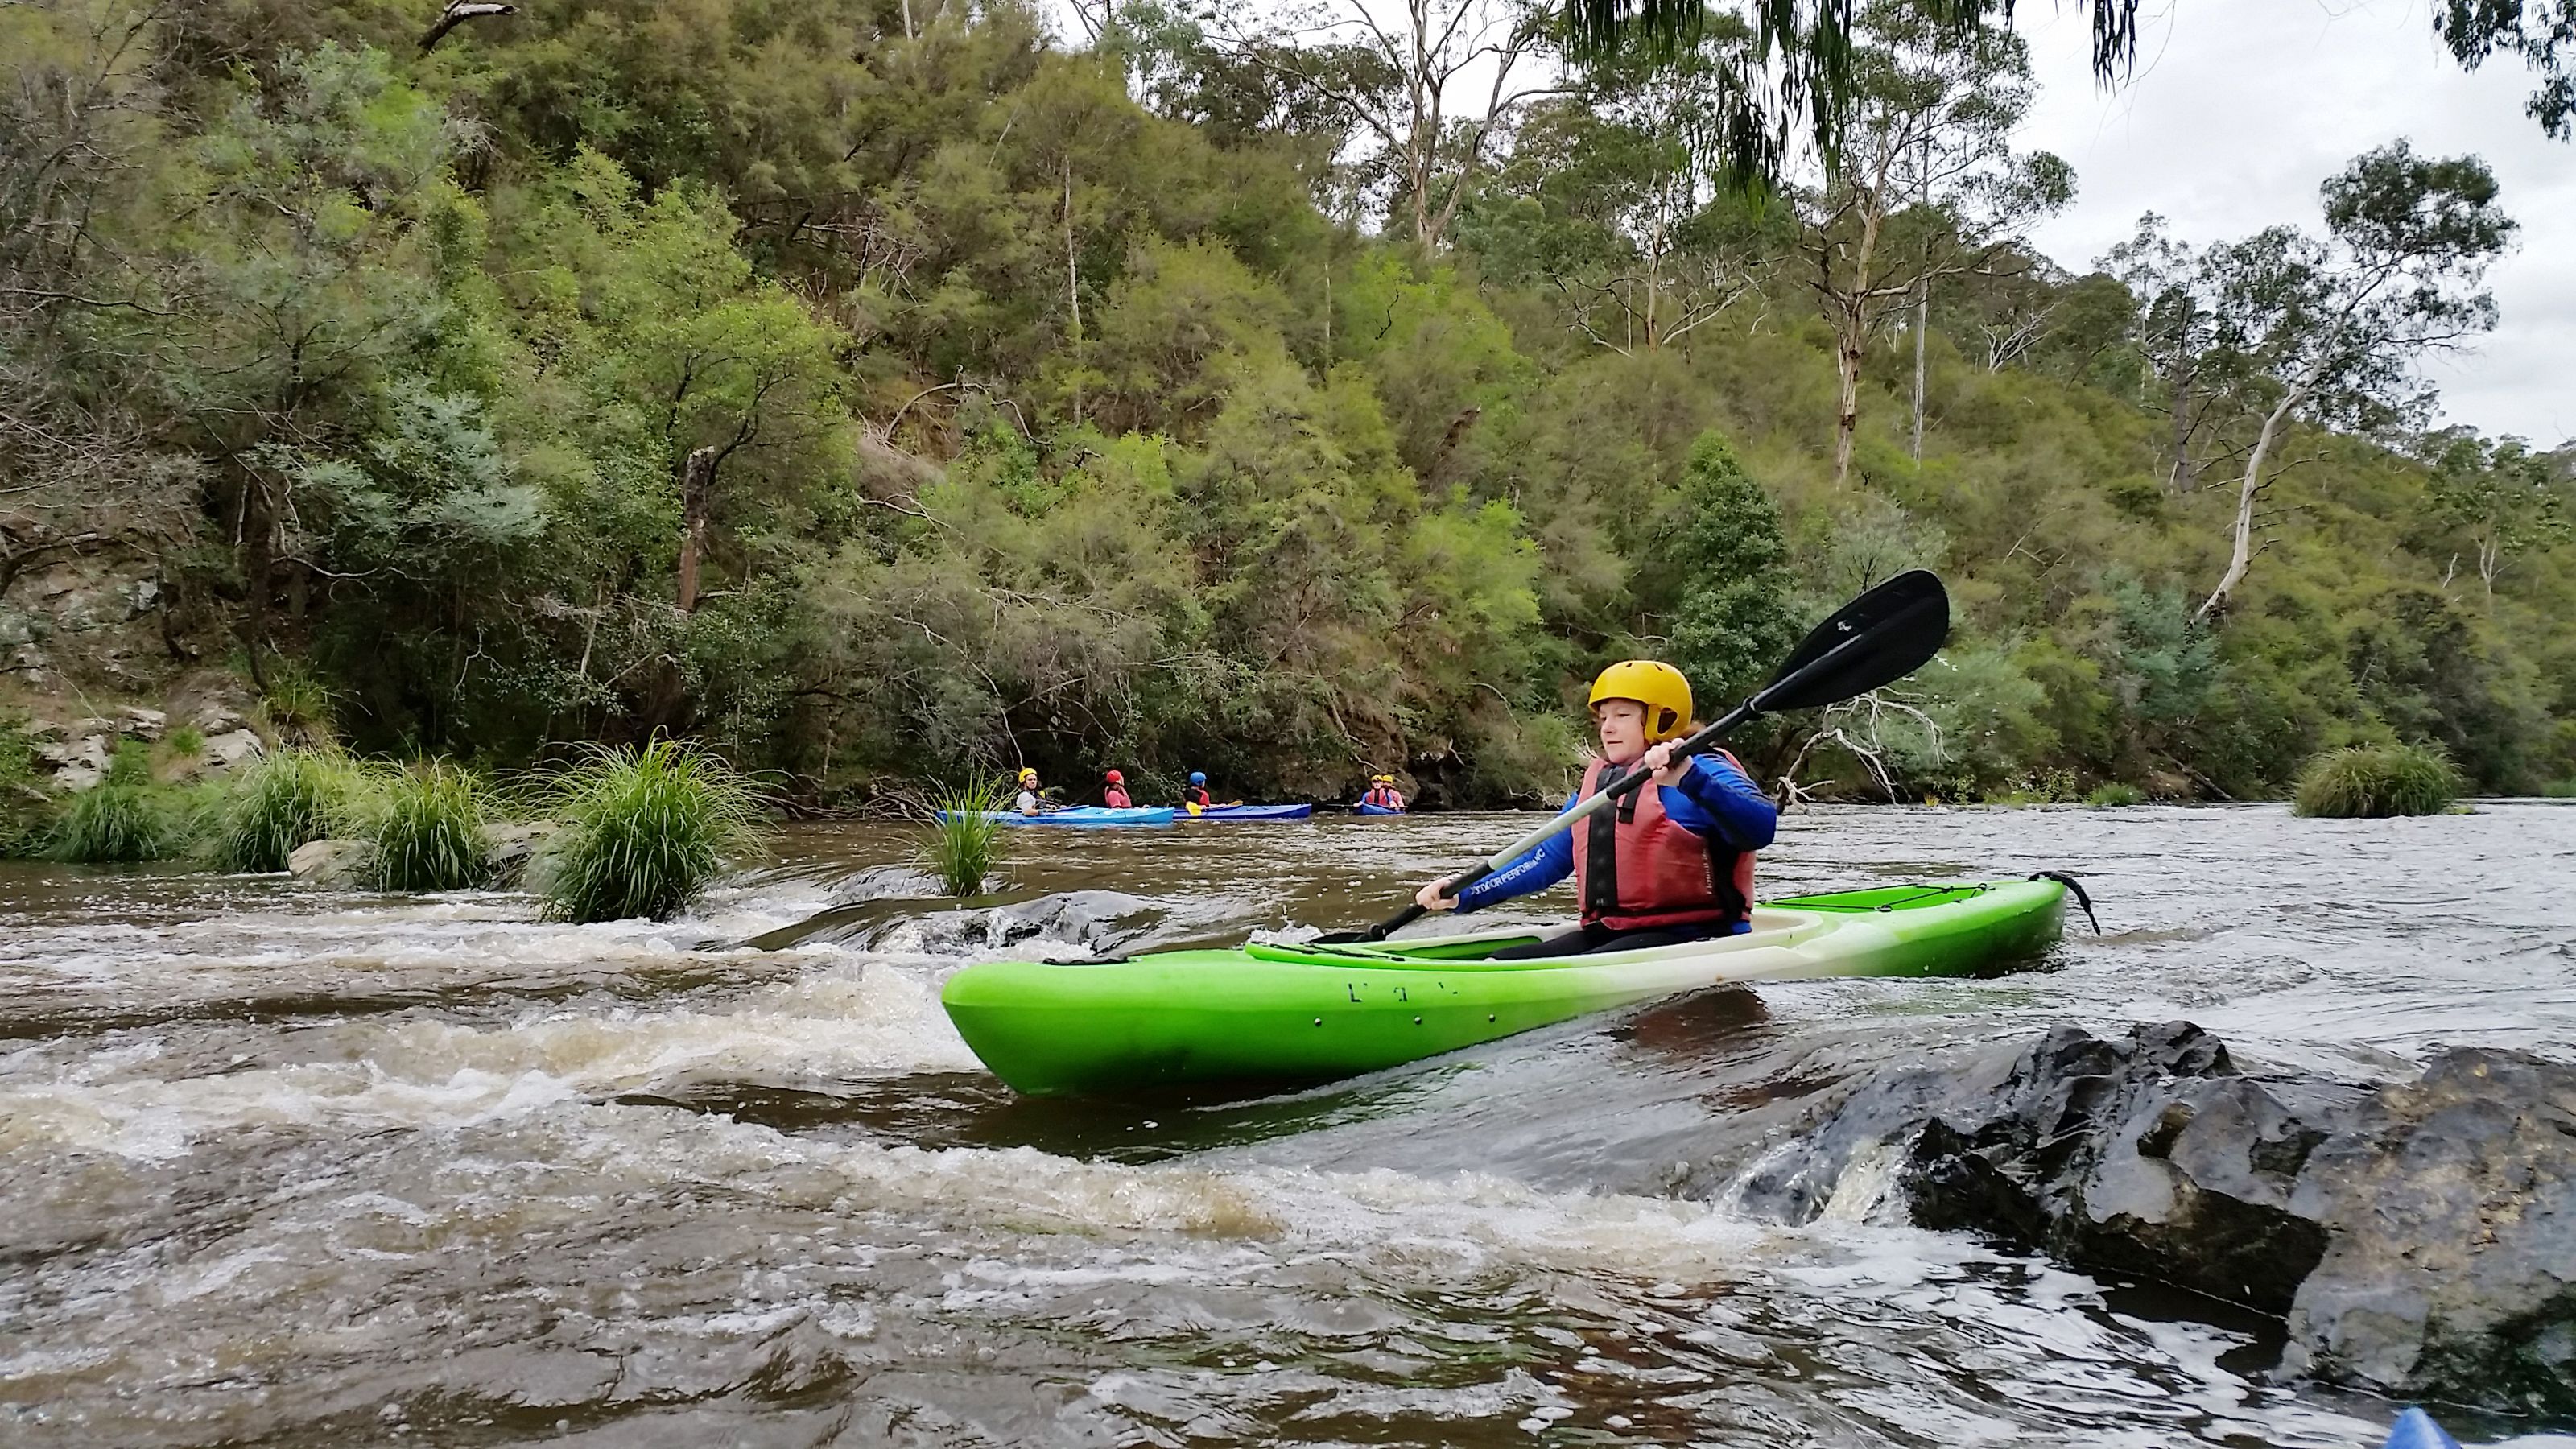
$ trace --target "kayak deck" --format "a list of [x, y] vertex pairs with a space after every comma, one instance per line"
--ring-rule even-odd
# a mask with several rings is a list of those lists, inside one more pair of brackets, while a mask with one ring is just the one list
[[969, 1046], [1005, 1083], [1032, 1095], [1133, 1091], [1188, 1083], [1316, 1081], [1375, 1070], [1599, 1011], [1716, 984], [1870, 976], [1971, 975], [2040, 953], [2059, 938], [2065, 888], [2044, 881], [1878, 890], [1789, 899], [1757, 907], [1745, 934], [1641, 950], [1525, 960], [1486, 960], [1489, 952], [1539, 938], [1531, 929], [1342, 946], [1255, 943], [1236, 949], [1176, 951], [1096, 963], [994, 962], [962, 969], [943, 988], [943, 1004]]

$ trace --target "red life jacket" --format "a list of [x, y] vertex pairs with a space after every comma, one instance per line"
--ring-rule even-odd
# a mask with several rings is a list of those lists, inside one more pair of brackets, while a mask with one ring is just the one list
[[[1618, 930], [1740, 921], [1748, 916], [1754, 887], [1755, 854], [1734, 850], [1673, 823], [1661, 806], [1659, 788], [1650, 782], [1610, 811], [1585, 818], [1574, 826], [1573, 859], [1583, 921]], [[1596, 760], [1584, 777], [1582, 794], [1592, 794], [1615, 767]], [[1714, 752], [1734, 766], [1735, 758], [1721, 750]], [[1616, 815], [1615, 826], [1607, 826], [1605, 815]]]
[[1404, 809], [1402, 796], [1394, 788], [1386, 786], [1372, 786], [1364, 797], [1364, 803], [1381, 808], [1394, 809]]
[[1206, 787], [1187, 787], [1183, 793], [1184, 804], [1196, 804], [1204, 808], [1212, 804], [1212, 798]]
[[1107, 788], [1104, 794], [1104, 805], [1108, 808], [1117, 808], [1122, 809], [1131, 807], [1131, 799], [1122, 787], [1113, 785]]

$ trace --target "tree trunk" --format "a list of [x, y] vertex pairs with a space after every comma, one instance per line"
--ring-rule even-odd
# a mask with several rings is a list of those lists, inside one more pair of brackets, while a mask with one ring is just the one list
[[2189, 412], [2194, 369], [2187, 355], [2178, 355], [2171, 400], [2172, 441], [2174, 458], [2171, 490], [2178, 495], [2192, 492], [2195, 481], [2189, 453]]
[[2194, 616], [2196, 621], [2224, 612], [2234, 588], [2241, 583], [2250, 565], [2252, 532], [2255, 503], [2264, 484], [2261, 475], [2267, 453], [2290, 410], [2304, 395], [2299, 389], [2291, 389], [2265, 419], [2241, 481], [2230, 561], [2220, 581]]
[[1847, 482], [1856, 435], [1859, 377], [1863, 353], [1863, 319], [1859, 314], [1859, 305], [1856, 301], [1838, 309], [1836, 320], [1836, 350], [1840, 384], [1835, 453], [1835, 476], [1837, 484]]
[[677, 603], [683, 614], [693, 614], [698, 606], [701, 561], [708, 534], [711, 498], [720, 452], [715, 446], [705, 446], [691, 452], [682, 464], [681, 489], [684, 519], [677, 574]]
[[1073, 215], [1073, 168], [1069, 154], [1065, 160], [1063, 212], [1067, 266], [1071, 340], [1075, 367], [1071, 398], [1071, 419], [1078, 428], [1083, 419], [1081, 385], [1083, 338], [1079, 296], [1079, 275]]
[[1929, 281], [1927, 277], [1919, 286], [1914, 327], [1914, 370], [1913, 374], [1911, 456], [1918, 465], [1922, 458], [1926, 388], [1926, 341], [1928, 325]]

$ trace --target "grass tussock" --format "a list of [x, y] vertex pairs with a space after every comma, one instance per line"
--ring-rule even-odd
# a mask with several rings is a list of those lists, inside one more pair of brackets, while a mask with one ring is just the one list
[[686, 909], [716, 877], [727, 859], [758, 852], [763, 793], [753, 781], [704, 748], [665, 738], [637, 747], [595, 747], [590, 757], [558, 777], [544, 793], [544, 813], [563, 822], [561, 831], [549, 842], [532, 873], [550, 919], [581, 923], [640, 917], [664, 921]]
[[921, 866], [938, 880], [946, 894], [961, 898], [981, 894], [984, 883], [1004, 865], [1001, 841], [1005, 826], [997, 814], [1009, 806], [1013, 793], [1001, 781], [987, 781], [942, 791], [935, 800], [938, 815], [916, 858]]
[[286, 870], [288, 857], [304, 844], [357, 828], [372, 817], [378, 784], [359, 763], [334, 750], [285, 748], [252, 766], [223, 796], [207, 825], [205, 851], [210, 863], [223, 870], [262, 873]]
[[180, 815], [165, 791], [152, 784], [149, 749], [135, 741], [120, 746], [102, 783], [77, 794], [53, 829], [46, 854], [57, 860], [78, 863], [132, 863], [164, 859], [178, 852], [185, 834]]
[[2438, 750], [2415, 746], [2345, 748], [2321, 754], [2304, 770], [2296, 788], [2294, 814], [2325, 818], [2377, 818], [2439, 814], [2452, 807], [2463, 785], [2452, 763]]
[[2086, 803], [2093, 806], [2113, 808], [2135, 806], [2145, 803], [2147, 797], [2142, 789], [2126, 782], [2113, 781], [2100, 784], [2085, 797]]
[[282, 662], [271, 669], [258, 709], [275, 736], [291, 745], [315, 747], [328, 745], [334, 738], [336, 703], [334, 695], [310, 669], [298, 663]]
[[401, 891], [471, 890], [491, 884], [495, 866], [485, 828], [492, 814], [489, 793], [474, 775], [452, 764], [435, 760], [389, 775], [375, 794], [371, 851], [364, 874], [374, 888]]
[[35, 742], [20, 717], [0, 717], [0, 859], [19, 858], [40, 853], [52, 834], [56, 812], [55, 802], [40, 780]]

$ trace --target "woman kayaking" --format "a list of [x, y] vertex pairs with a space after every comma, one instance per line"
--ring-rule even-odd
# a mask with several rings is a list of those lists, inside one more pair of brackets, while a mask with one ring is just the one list
[[1132, 807], [1132, 800], [1125, 788], [1123, 773], [1115, 769], [1106, 771], [1103, 803], [1106, 808], [1125, 809]]
[[1493, 959], [1543, 958], [1610, 950], [1636, 950], [1747, 930], [1756, 853], [1775, 837], [1777, 811], [1732, 756], [1720, 751], [1672, 760], [1672, 743], [1692, 730], [1692, 691], [1680, 671], [1659, 661], [1631, 660], [1615, 664], [1598, 675], [1589, 697], [1604, 756], [1589, 767], [1571, 806], [1634, 762], [1653, 770], [1654, 789], [1637, 791], [1605, 813], [1586, 818], [1451, 897], [1447, 878], [1425, 885], [1415, 899], [1426, 911], [1470, 910], [1548, 887], [1573, 874], [1581, 904], [1580, 923], [1574, 930], [1494, 953]]

